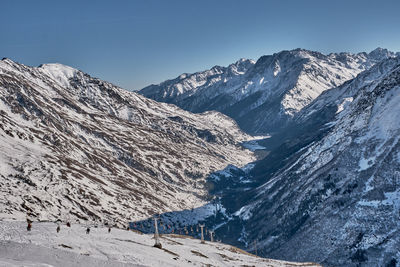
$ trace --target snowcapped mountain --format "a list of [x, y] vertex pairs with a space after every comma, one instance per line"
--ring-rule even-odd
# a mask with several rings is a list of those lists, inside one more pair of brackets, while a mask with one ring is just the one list
[[[252, 242], [256, 241], [266, 257], [299, 261], [314, 261], [329, 266], [396, 266], [400, 261], [400, 226], [399, 222], [400, 206], [400, 121], [398, 117], [400, 113], [400, 58], [390, 58], [377, 64], [341, 86], [327, 91], [322, 94], [294, 117], [293, 124], [281, 131], [293, 133], [277, 140], [281, 143], [274, 147], [267, 147], [269, 154], [262, 160], [256, 162], [252, 170], [240, 169], [231, 167], [218, 174], [214, 174], [213, 183], [229, 218], [218, 222], [217, 234], [231, 236], [231, 243], [239, 243], [251, 250]], [[232, 188], [228, 191], [221, 190], [228, 183]]]
[[245, 59], [241, 59], [233, 64], [232, 64], [227, 67], [215, 66], [209, 70], [192, 74], [185, 73], [174, 79], [166, 81], [159, 85], [151, 85], [141, 90], [140, 93], [155, 100], [171, 103], [177, 103], [182, 100], [193, 95], [198, 91], [202, 91], [206, 88], [212, 87], [217, 88], [223, 85], [228, 86], [236, 84], [239, 77], [245, 73], [249, 68], [255, 64], [254, 60]]
[[[27, 212], [42, 220], [70, 217], [87, 219], [147, 222], [145, 233], [154, 231], [146, 218], [155, 212], [163, 212], [160, 217], [164, 221], [181, 227], [202, 222], [226, 243], [234, 244], [265, 257], [296, 261], [318, 262], [330, 266], [396, 266], [400, 261], [399, 217], [400, 211], [400, 122], [400, 59], [386, 49], [377, 49], [369, 53], [352, 54], [348, 53], [324, 55], [320, 53], [297, 49], [262, 57], [256, 62], [243, 59], [227, 67], [215, 67], [205, 72], [181, 75], [177, 79], [143, 89], [141, 93], [161, 101], [174, 103], [186, 109], [198, 112], [217, 109], [234, 118], [244, 130], [257, 133], [272, 132], [270, 138], [257, 142], [239, 129], [235, 121], [217, 112], [193, 114], [166, 103], [158, 103], [135, 93], [128, 92], [69, 67], [58, 64], [49, 64], [34, 68], [15, 63], [7, 59], [0, 61], [0, 194], [6, 196], [0, 200], [0, 216], [23, 218]], [[263, 155], [258, 159], [241, 145], [260, 150]]]
[[143, 95], [159, 101], [175, 104], [186, 110], [194, 112], [201, 112], [209, 110], [217, 110], [235, 119], [241, 128], [251, 133], [258, 133], [275, 132], [286, 124], [289, 120], [317, 97], [324, 91], [336, 87], [353, 78], [358, 74], [384, 59], [395, 56], [395, 54], [385, 49], [378, 48], [372, 52], [355, 54], [344, 53], [324, 55], [320, 53], [301, 49], [280, 52], [269, 56], [263, 56], [255, 62], [243, 59], [227, 67], [215, 67], [210, 70], [193, 74], [184, 74], [173, 80], [169, 80], [157, 85], [151, 85], [139, 91]]
[[205, 185], [206, 174], [224, 168], [227, 164], [243, 165], [255, 159], [252, 152], [243, 148], [240, 143], [251, 138], [239, 130], [235, 122], [224, 115], [214, 112], [192, 114], [171, 105], [156, 102], [135, 93], [129, 92], [70, 67], [59, 64], [47, 64], [36, 67], [29, 67], [4, 58], [0, 63], [0, 203], [0, 217], [24, 219], [27, 212], [34, 219], [44, 220], [65, 219], [113, 220], [122, 223], [147, 217], [153, 213], [191, 208], [206, 204], [208, 195]]

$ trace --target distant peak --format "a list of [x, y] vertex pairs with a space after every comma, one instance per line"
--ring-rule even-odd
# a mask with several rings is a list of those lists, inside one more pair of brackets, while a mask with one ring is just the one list
[[253, 62], [255, 61], [251, 59], [241, 58], [234, 63], [237, 63], [249, 62]]
[[324, 55], [319, 52], [307, 50], [302, 48], [295, 48], [297, 49], [289, 50], [283, 50], [275, 53], [271, 55], [266, 55], [262, 56], [257, 60], [256, 65], [259, 67], [263, 68], [262, 66], [266, 65], [275, 64], [276, 61], [292, 60], [296, 60], [300, 58], [309, 59], [307, 58], [316, 57], [323, 57]]
[[255, 61], [251, 59], [241, 58], [234, 63], [229, 66], [229, 67], [234, 66], [239, 67], [243, 67], [247, 68], [251, 65], [254, 65], [255, 63]]
[[369, 53], [368, 56], [372, 58], [377, 60], [381, 60], [386, 59], [391, 57], [395, 57], [395, 53], [392, 52], [387, 49], [379, 47]]
[[374, 52], [378, 53], [379, 52], [388, 52], [388, 49], [383, 48], [379, 47], [377, 47], [377, 48], [370, 52], [370, 53], [374, 53]]
[[184, 79], [189, 75], [187, 73], [185, 73], [181, 74], [178, 78], [180, 79]]
[[291, 55], [290, 56], [296, 55], [294, 56], [314, 55], [321, 55], [321, 53], [316, 51], [313, 51], [302, 48], [295, 48], [297, 49], [289, 50], [283, 50], [279, 52], [273, 54], [273, 56], [275, 56], [279, 57]]
[[223, 68], [222, 66], [216, 65], [212, 67], [211, 70], [219, 70]]

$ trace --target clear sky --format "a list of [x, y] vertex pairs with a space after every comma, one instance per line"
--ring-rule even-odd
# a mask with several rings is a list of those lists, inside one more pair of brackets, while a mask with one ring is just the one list
[[147, 85], [175, 77], [184, 72], [194, 72], [204, 70], [215, 65], [227, 65], [243, 57], [256, 59], [265, 54], [270, 54], [286, 49], [302, 48], [320, 51], [324, 53], [344, 51], [355, 52], [370, 51], [379, 46], [395, 51], [400, 51], [400, 0], [345, 0], [258, 0], [180, 0], [118, 0], [110, 1], [97, 0], [89, 1], [1, 0], [0, 5], [0, 57], [7, 57], [13, 60], [28, 65], [35, 66], [45, 63], [58, 62], [78, 68], [92, 75], [114, 83], [127, 89], [140, 89]]

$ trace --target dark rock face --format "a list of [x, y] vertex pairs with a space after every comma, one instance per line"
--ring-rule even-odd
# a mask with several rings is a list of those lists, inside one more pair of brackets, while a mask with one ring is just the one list
[[[237, 191], [245, 190], [245, 197], [222, 196], [227, 199], [236, 199], [240, 202], [230, 206], [232, 216], [237, 215], [236, 220], [231, 220], [233, 225], [240, 223], [236, 228], [241, 230], [232, 241], [243, 245], [252, 250], [252, 244], [255, 239], [263, 256], [281, 259], [301, 261], [315, 261], [330, 266], [386, 266], [398, 262], [400, 246], [399, 232], [400, 184], [400, 122], [397, 118], [400, 113], [400, 59], [390, 59], [367, 71], [352, 81], [321, 96], [294, 119], [300, 124], [293, 128], [289, 140], [276, 147], [265, 159], [256, 163], [254, 168], [248, 174], [239, 174], [254, 183], [251, 190], [244, 185], [238, 186]], [[350, 95], [353, 101], [343, 110], [332, 108]], [[299, 130], [305, 121], [319, 131]], [[320, 111], [327, 115], [319, 122], [313, 119]], [[326, 105], [317, 102], [324, 102], [335, 97], [336, 101]], [[235, 180], [236, 175], [232, 171], [229, 179]], [[314, 112], [309, 112], [319, 107], [325, 107]]]

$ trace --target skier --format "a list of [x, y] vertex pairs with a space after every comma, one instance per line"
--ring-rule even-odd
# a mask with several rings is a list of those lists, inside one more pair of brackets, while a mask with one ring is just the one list
[[108, 233], [112, 232], [111, 231], [111, 225], [108, 229]]
[[86, 232], [86, 234], [89, 234], [90, 232], [90, 227], [87, 227]]
[[69, 221], [66, 223], [67, 228], [68, 227], [71, 227], [71, 225]]
[[32, 222], [28, 217], [27, 220], [27, 225], [28, 223], [27, 227], [27, 231], [31, 231], [32, 226]]
[[60, 230], [60, 225], [57, 225], [57, 229], [56, 230], [58, 234]]

